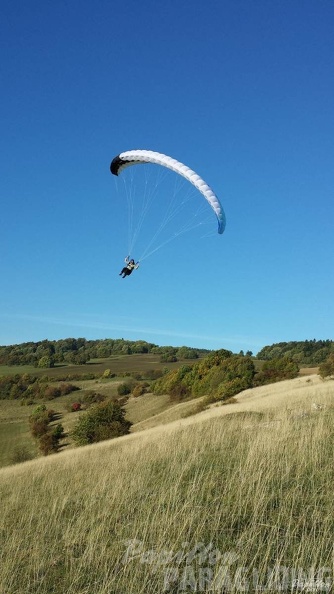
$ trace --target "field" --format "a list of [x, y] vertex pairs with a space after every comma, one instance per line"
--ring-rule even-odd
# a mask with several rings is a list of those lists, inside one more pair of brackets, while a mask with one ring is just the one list
[[0, 592], [6, 594], [159, 594], [163, 592], [261, 592], [273, 594], [280, 592], [330, 592], [333, 586], [333, 531], [334, 501], [332, 496], [334, 431], [334, 383], [312, 375], [242, 392], [233, 404], [217, 406], [193, 416], [184, 416], [185, 411], [179, 410], [178, 417], [170, 422], [170, 410], [159, 411], [158, 403], [149, 404], [147, 395], [140, 413], [140, 399], [131, 404], [138, 430], [125, 437], [35, 460], [0, 470], [2, 512], [0, 520]]
[[38, 376], [47, 375], [53, 378], [59, 378], [69, 375], [83, 375], [91, 373], [102, 374], [106, 369], [110, 369], [112, 373], [122, 373], [139, 371], [143, 372], [153, 369], [161, 369], [165, 368], [170, 369], [185, 364], [192, 364], [196, 360], [179, 361], [175, 363], [164, 363], [160, 362], [160, 354], [147, 354], [119, 355], [103, 359], [93, 359], [84, 365], [57, 364], [54, 368], [45, 369], [27, 365], [23, 366], [0, 366], [0, 376], [7, 375], [23, 374], [27, 373]]
[[[56, 421], [62, 423], [67, 436], [62, 442], [62, 449], [72, 448], [73, 444], [69, 435], [80, 413], [69, 413], [66, 406], [69, 401], [74, 402], [76, 393], [81, 395], [90, 390], [94, 390], [108, 397], [117, 396], [117, 385], [125, 380], [122, 374], [137, 372], [144, 374], [149, 370], [153, 370], [167, 368], [172, 369], [184, 364], [193, 364], [196, 360], [180, 361], [173, 363], [161, 363], [159, 355], [144, 354], [126, 355], [93, 361], [88, 364], [80, 366], [68, 365], [59, 366], [51, 369], [42, 369], [26, 366], [0, 367], [0, 375], [11, 375], [27, 373], [41, 377], [46, 375], [54, 381], [73, 376], [79, 378], [70, 382], [80, 388], [80, 392], [75, 392], [70, 395], [43, 402], [47, 407], [55, 410], [60, 418]], [[21, 406], [18, 400], [0, 400], [0, 468], [14, 462], [16, 451], [22, 447], [34, 458], [39, 453], [29, 431], [28, 418], [35, 406]], [[168, 396], [156, 396], [152, 394], [147, 394], [138, 399], [130, 398], [125, 407], [128, 419], [134, 424], [131, 431], [136, 432], [158, 425], [168, 423], [193, 413], [198, 406], [200, 400], [190, 401], [179, 404], [171, 403]], [[118, 374], [111, 381], [100, 377], [106, 369], [110, 369], [113, 374]], [[307, 368], [301, 370], [300, 376], [313, 374], [317, 369]], [[80, 379], [91, 373], [96, 375], [97, 379]], [[258, 368], [262, 362], [256, 362]], [[35, 405], [40, 404], [37, 400]]]
[[[70, 382], [80, 388], [80, 392], [75, 392], [70, 395], [43, 402], [47, 407], [55, 410], [61, 418], [56, 422], [62, 422], [66, 434], [70, 432], [78, 417], [77, 413], [69, 413], [66, 406], [69, 401], [74, 402], [76, 393], [82, 395], [91, 389], [109, 397], [116, 396], [118, 383], [125, 381], [123, 374], [134, 372], [141, 372], [144, 376], [146, 371], [175, 368], [185, 363], [185, 361], [179, 361], [175, 363], [160, 363], [160, 355], [142, 354], [117, 356], [106, 359], [96, 360], [82, 366], [64, 365], [49, 369], [41, 369], [30, 366], [0, 366], [0, 375], [28, 374], [41, 377], [46, 375], [54, 381], [60, 380], [70, 376], [78, 378]], [[22, 446], [32, 455], [37, 455], [36, 446], [29, 432], [28, 418], [32, 411], [40, 402], [36, 401], [34, 406], [21, 406], [19, 400], [0, 400], [0, 467], [11, 464], [16, 451]], [[156, 415], [169, 408], [171, 404], [168, 397], [157, 397], [151, 394], [141, 398], [139, 407], [136, 399], [132, 398], [126, 405], [127, 416], [131, 422], [136, 423]], [[111, 380], [101, 379], [101, 376], [106, 369], [110, 369], [111, 373], [118, 375]], [[62, 441], [62, 449], [73, 447], [70, 437]], [[97, 379], [79, 379], [85, 377], [89, 374], [97, 375]], [[186, 364], [193, 364], [196, 360], [189, 360]]]

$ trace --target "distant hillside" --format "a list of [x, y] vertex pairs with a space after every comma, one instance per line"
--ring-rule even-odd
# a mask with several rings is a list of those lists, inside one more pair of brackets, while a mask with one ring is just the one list
[[284, 342], [276, 343], [270, 346], [266, 346], [258, 352], [257, 359], [264, 360], [270, 360], [284, 357], [288, 357], [299, 364], [312, 365], [316, 366], [326, 360], [331, 353], [334, 353], [334, 341], [330, 340], [314, 340], [296, 341]]
[[160, 354], [168, 363], [182, 359], [195, 359], [210, 352], [209, 350], [193, 348], [185, 346], [178, 347], [170, 346], [161, 346], [141, 340], [133, 341], [118, 339], [87, 340], [83, 338], [67, 338], [56, 341], [45, 340], [37, 342], [30, 342], [14, 345], [0, 346], [0, 365], [31, 365], [44, 368], [51, 368], [58, 364], [67, 364], [82, 365], [94, 359], [100, 359], [120, 355], [145, 354]]
[[[32, 366], [42, 368], [50, 368], [61, 365], [84, 365], [89, 362], [111, 357], [140, 354], [160, 355], [162, 362], [171, 363], [187, 359], [192, 360], [203, 357], [213, 352], [213, 350], [183, 346], [162, 346], [142, 340], [132, 341], [121, 338], [115, 339], [110, 338], [95, 340], [88, 340], [84, 338], [68, 338], [55, 341], [47, 340], [36, 342], [28, 342], [14, 345], [0, 346], [0, 365], [11, 366]], [[334, 341], [330, 340], [314, 340], [282, 342], [262, 347], [254, 359], [265, 361], [287, 357], [299, 364], [313, 366], [317, 366], [328, 358], [330, 354], [334, 353]], [[252, 356], [252, 351], [247, 351], [246, 356]], [[239, 355], [244, 355], [244, 351], [240, 351]]]

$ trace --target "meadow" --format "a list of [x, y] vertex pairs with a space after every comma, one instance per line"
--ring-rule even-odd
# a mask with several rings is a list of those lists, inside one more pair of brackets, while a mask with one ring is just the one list
[[[29, 374], [38, 377], [49, 376], [51, 383], [74, 377], [71, 383], [80, 388], [80, 392], [50, 400], [42, 400], [48, 409], [54, 409], [59, 417], [56, 421], [62, 423], [67, 436], [62, 442], [62, 449], [74, 447], [69, 435], [80, 413], [69, 413], [67, 406], [68, 402], [76, 401], [76, 395], [83, 395], [89, 391], [96, 391], [108, 398], [117, 396], [117, 386], [122, 382], [126, 381], [127, 374], [140, 373], [144, 378], [146, 372], [153, 370], [173, 369], [185, 363], [183, 360], [175, 363], [161, 363], [160, 355], [148, 354], [135, 354], [114, 356], [106, 359], [96, 359], [84, 365], [59, 365], [49, 369], [38, 368], [31, 366], [0, 366], [0, 376]], [[28, 419], [35, 407], [42, 402], [36, 400], [32, 406], [22, 406], [20, 400], [0, 400], [0, 468], [10, 464], [15, 460], [16, 452], [22, 448], [34, 457], [39, 454], [36, 445], [30, 433]], [[171, 405], [169, 397], [156, 397], [152, 395], [142, 397], [138, 407], [136, 399], [132, 399], [126, 404], [127, 416], [131, 422], [137, 423], [168, 409]], [[105, 370], [110, 370], [111, 374], [116, 376], [111, 379], [101, 378]], [[91, 374], [96, 379], [84, 379]], [[196, 360], [191, 360], [186, 364], [192, 364]]]
[[[0, 376], [7, 375], [24, 374], [28, 374], [40, 376], [46, 375], [54, 379], [61, 378], [65, 376], [77, 376], [89, 374], [102, 374], [107, 368], [113, 373], [120, 374], [130, 372], [144, 372], [151, 369], [161, 369], [165, 368], [169, 369], [184, 364], [184, 359], [175, 363], [161, 362], [161, 355], [149, 353], [147, 354], [116, 355], [106, 358], [96, 359], [92, 359], [84, 365], [57, 364], [52, 368], [47, 369], [36, 367], [32, 365], [0, 365]], [[191, 364], [196, 360], [188, 360], [186, 364]]]
[[198, 414], [168, 422], [167, 410], [149, 418], [159, 417], [156, 425], [117, 439], [82, 448], [74, 449], [0, 470], [1, 513], [0, 524], [0, 592], [6, 594], [132, 594], [172, 592], [262, 592], [274, 594], [281, 592], [330, 591], [333, 586], [333, 459], [334, 381], [323, 381], [314, 375], [245, 391], [238, 396], [234, 404], [217, 406]]

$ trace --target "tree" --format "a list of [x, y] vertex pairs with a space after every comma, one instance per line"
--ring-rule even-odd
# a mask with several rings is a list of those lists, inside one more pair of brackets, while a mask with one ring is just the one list
[[50, 368], [54, 367], [54, 358], [51, 354], [51, 356], [47, 355], [43, 355], [38, 361], [38, 367], [43, 368]]
[[118, 402], [113, 402], [109, 401], [93, 406], [84, 414], [80, 418], [74, 429], [72, 435], [75, 442], [79, 446], [93, 443], [121, 436], [129, 433], [132, 423], [125, 419], [125, 411]]
[[319, 375], [323, 378], [331, 376], [334, 376], [334, 353], [333, 353], [319, 366]]
[[190, 348], [185, 346], [181, 346], [177, 351], [176, 355], [178, 359], [198, 359], [198, 353], [196, 349]]
[[292, 379], [297, 377], [299, 371], [299, 367], [297, 363], [291, 359], [287, 357], [281, 357], [283, 358], [278, 358], [267, 361], [263, 364], [262, 370], [255, 376], [254, 381], [254, 385], [258, 386], [276, 382], [287, 379]]

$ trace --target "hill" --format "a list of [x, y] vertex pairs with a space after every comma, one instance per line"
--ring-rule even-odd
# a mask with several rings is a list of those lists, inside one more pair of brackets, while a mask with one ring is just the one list
[[244, 391], [234, 404], [215, 406], [197, 415], [136, 432], [118, 439], [62, 453], [0, 470], [0, 495], [2, 503], [0, 546], [2, 561], [0, 568], [0, 591], [18, 594], [83, 594], [87, 592], [102, 594], [130, 594], [193, 591], [224, 591], [227, 583], [229, 592], [252, 591], [295, 591], [294, 583], [317, 585], [328, 591], [334, 585], [331, 567], [334, 505], [332, 494], [333, 411], [334, 381], [321, 381], [318, 376], [309, 376]]
[[161, 346], [141, 340], [135, 341], [120, 339], [111, 339], [89, 340], [82, 338], [68, 338], [60, 340], [45, 340], [37, 342], [31, 342], [13, 345], [0, 346], [0, 365], [21, 366], [32, 366], [40, 368], [52, 368], [58, 365], [82, 365], [95, 360], [128, 355], [145, 354], [160, 355], [168, 361], [168, 357], [185, 359], [193, 359], [211, 352], [205, 349], [198, 349], [190, 347]]
[[[61, 449], [73, 447], [73, 428], [82, 417], [82, 411], [98, 401], [121, 399], [127, 418], [132, 424], [142, 423], [146, 427], [146, 422], [153, 423], [149, 418], [155, 416], [156, 420], [192, 414], [213, 401], [226, 400], [241, 391], [256, 385], [296, 376], [298, 372], [298, 365], [287, 360], [270, 361], [263, 364], [249, 356], [237, 355], [223, 349], [205, 355], [191, 352], [185, 347], [178, 350], [178, 358], [171, 355], [169, 350], [164, 353], [121, 354], [79, 365], [61, 364], [51, 368], [11, 366], [2, 367], [3, 374], [0, 378], [0, 467], [38, 455], [38, 447], [44, 448], [42, 444], [37, 445], [30, 432], [29, 419], [41, 403], [48, 411], [53, 411], [47, 440], [52, 439], [50, 434], [60, 423], [66, 435], [60, 442]], [[129, 397], [130, 392], [141, 398]], [[191, 402], [192, 396], [198, 399], [196, 403]], [[182, 406], [176, 403], [186, 400]], [[151, 390], [155, 392], [146, 394]]]
[[[78, 418], [78, 413], [71, 413], [68, 408], [69, 403], [79, 399], [83, 399], [91, 392], [97, 392], [106, 398], [117, 398], [117, 388], [120, 383], [130, 381], [133, 377], [146, 379], [155, 377], [167, 370], [179, 368], [185, 362], [181, 360], [172, 363], [161, 361], [161, 354], [149, 354], [120, 355], [98, 360], [81, 365], [63, 365], [48, 369], [38, 368], [31, 366], [0, 366], [0, 467], [11, 463], [16, 451], [26, 450], [27, 455], [34, 456], [38, 455], [36, 444], [30, 433], [28, 419], [37, 404], [43, 403], [50, 409], [55, 410], [68, 435]], [[144, 398], [140, 403], [141, 419], [151, 415], [151, 411], [158, 412], [170, 406], [169, 397], [155, 398], [152, 394], [150, 398]], [[68, 395], [62, 395], [50, 398], [40, 393], [35, 396], [32, 387], [47, 389], [49, 385], [51, 389], [69, 382], [81, 391]], [[1, 387], [12, 378], [21, 383], [22, 392], [18, 389], [14, 392], [14, 387], [10, 385], [8, 390]], [[71, 440], [67, 437], [62, 443], [62, 447], [67, 448], [72, 446]], [[187, 360], [188, 365], [193, 364], [197, 359]], [[105, 372], [110, 373], [110, 377], [104, 377]], [[137, 408], [134, 400], [133, 410]], [[131, 410], [131, 401], [128, 406]]]

